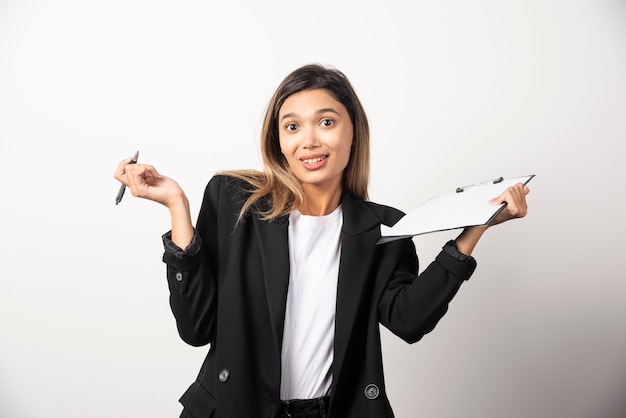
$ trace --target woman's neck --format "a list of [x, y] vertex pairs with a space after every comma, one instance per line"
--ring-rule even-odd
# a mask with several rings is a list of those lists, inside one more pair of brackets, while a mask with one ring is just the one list
[[341, 201], [342, 191], [342, 187], [337, 187], [330, 191], [312, 187], [307, 187], [303, 184], [304, 200], [301, 205], [297, 208], [300, 213], [304, 215], [317, 216], [323, 216], [332, 213], [339, 205]]

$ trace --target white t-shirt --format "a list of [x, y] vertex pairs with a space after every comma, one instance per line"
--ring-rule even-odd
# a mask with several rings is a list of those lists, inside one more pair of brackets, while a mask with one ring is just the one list
[[329, 394], [332, 381], [332, 368], [333, 358], [337, 286], [341, 248], [342, 210], [340, 205], [334, 212], [324, 216], [306, 216], [295, 210], [289, 217], [289, 244], [290, 276], [287, 299], [283, 337], [282, 355], [281, 400], [317, 398]]

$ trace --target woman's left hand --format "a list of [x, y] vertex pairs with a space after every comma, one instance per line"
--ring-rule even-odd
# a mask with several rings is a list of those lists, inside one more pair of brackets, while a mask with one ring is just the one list
[[529, 193], [530, 189], [521, 183], [515, 185], [508, 188], [499, 196], [490, 200], [491, 205], [506, 204], [505, 208], [497, 215], [495, 219], [490, 225], [495, 225], [509, 220], [526, 216], [528, 211], [526, 199], [526, 195]]

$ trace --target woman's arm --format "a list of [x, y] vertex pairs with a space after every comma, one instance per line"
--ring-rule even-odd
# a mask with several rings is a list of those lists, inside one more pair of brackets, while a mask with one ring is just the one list
[[476, 267], [474, 258], [459, 253], [454, 241], [448, 242], [433, 262], [419, 275], [417, 258], [412, 240], [400, 240], [386, 244], [387, 253], [379, 267], [384, 270], [383, 275], [389, 274], [391, 278], [387, 281], [378, 304], [379, 321], [396, 335], [410, 344], [420, 340], [422, 336], [431, 331], [448, 310], [448, 305], [455, 295], [464, 281], [469, 279]]
[[[203, 244], [202, 238], [194, 229], [191, 220], [188, 198], [175, 180], [160, 175], [153, 166], [144, 164], [130, 164], [130, 160], [126, 159], [120, 163], [113, 176], [128, 187], [133, 195], [160, 203], [170, 210], [172, 230], [163, 236], [165, 249], [163, 260], [167, 266], [167, 279], [170, 292], [170, 306], [175, 317], [180, 336], [187, 343], [197, 347], [211, 342], [215, 338], [217, 288], [214, 274], [216, 269], [212, 268], [207, 255], [208, 249], [215, 245], [213, 230], [208, 227], [203, 228], [208, 242]], [[214, 207], [218, 192], [217, 185], [207, 190], [199, 218], [210, 224], [215, 223], [206, 218], [215, 219]]]
[[160, 203], [167, 207], [170, 212], [172, 227], [171, 241], [182, 249], [187, 248], [193, 237], [194, 231], [190, 215], [189, 203], [185, 194], [176, 181], [170, 178], [160, 175], [153, 166], [144, 164], [130, 164], [130, 158], [120, 162], [113, 176], [128, 187], [133, 195]]

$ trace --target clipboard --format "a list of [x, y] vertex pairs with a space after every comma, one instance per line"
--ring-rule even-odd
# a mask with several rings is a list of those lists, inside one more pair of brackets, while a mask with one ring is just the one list
[[460, 187], [453, 192], [432, 198], [423, 203], [400, 219], [394, 226], [380, 225], [381, 238], [376, 244], [381, 244], [396, 240], [434, 232], [463, 228], [473, 226], [487, 225], [507, 206], [503, 204], [496, 206], [489, 204], [489, 200], [499, 196], [509, 187], [519, 183], [526, 185], [531, 181], [534, 175], [506, 179], [501, 177], [496, 179]]

